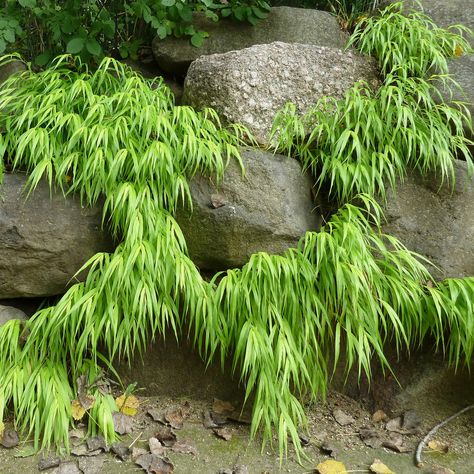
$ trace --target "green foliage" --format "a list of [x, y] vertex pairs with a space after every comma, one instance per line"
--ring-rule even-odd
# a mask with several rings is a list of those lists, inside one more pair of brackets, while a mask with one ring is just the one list
[[359, 192], [384, 197], [387, 186], [394, 187], [397, 179], [403, 179], [408, 169], [416, 169], [425, 174], [431, 171], [438, 172], [443, 179], [454, 178], [453, 162], [462, 156], [472, 168], [471, 156], [468, 146], [473, 144], [465, 135], [465, 127], [472, 122], [468, 110], [461, 102], [449, 105], [439, 100], [437, 86], [441, 82], [449, 87], [451, 79], [447, 76], [435, 76], [429, 81], [419, 78], [402, 78], [397, 75], [389, 74], [380, 88], [374, 91], [366, 83], [360, 82], [347, 92], [343, 100], [328, 97], [324, 97], [302, 117], [293, 104], [289, 104], [276, 115], [273, 130], [277, 150], [299, 157], [305, 168], [313, 173], [318, 188], [329, 183], [329, 192], [337, 201], [346, 202]]
[[[239, 147], [250, 133], [238, 125], [224, 130], [212, 109], [198, 113], [188, 107], [175, 107], [171, 93], [160, 80], [147, 81], [113, 59], [105, 59], [93, 73], [81, 59], [62, 55], [51, 68], [37, 75], [28, 70], [0, 85], [0, 157], [16, 169], [28, 170], [31, 189], [43, 178], [66, 194], [75, 192], [89, 206], [105, 195], [104, 222], [121, 242], [112, 254], [98, 253], [83, 266], [90, 271], [85, 282], [74, 285], [55, 306], [41, 310], [25, 323], [11, 321], [0, 328], [0, 418], [11, 407], [19, 430], [32, 434], [36, 447], [51, 445], [69, 447], [67, 433], [71, 420], [71, 401], [79, 392], [78, 378], [85, 376], [91, 388], [101, 376], [100, 364], [110, 367], [116, 357], [129, 359], [170, 327], [179, 339], [188, 325], [197, 347], [205, 359], [233, 357], [233, 368], [245, 383], [247, 398], [254, 396], [251, 434], [263, 433], [264, 441], [270, 441], [276, 426], [281, 455], [288, 451], [288, 437], [301, 455], [297, 432], [307, 423], [300, 395], [323, 396], [338, 361], [348, 370], [355, 366], [370, 379], [372, 358], [378, 359], [385, 370], [390, 370], [383, 346], [391, 340], [399, 350], [407, 350], [430, 337], [454, 364], [470, 362], [474, 348], [474, 278], [436, 283], [422, 264], [423, 259], [380, 231], [381, 211], [374, 198], [413, 167], [423, 173], [434, 170], [447, 180], [453, 175], [453, 159], [462, 154], [472, 167], [463, 128], [471, 120], [463, 103], [438, 104], [432, 79], [422, 77], [431, 66], [443, 70], [443, 61], [463, 39], [435, 32], [430, 46], [408, 48], [405, 35], [393, 36], [394, 26], [404, 22], [390, 9], [358, 29], [353, 43], [390, 58], [381, 63], [387, 77], [378, 91], [358, 83], [342, 100], [325, 98], [301, 118], [290, 104], [276, 119], [274, 131], [277, 148], [297, 157], [315, 174], [318, 186], [328, 184], [332, 195], [344, 203], [356, 197], [359, 207], [347, 202], [320, 232], [307, 232], [298, 246], [281, 256], [258, 253], [241, 269], [228, 270], [207, 283], [187, 255], [185, 240], [173, 216], [179, 203], [190, 202], [188, 182], [196, 172], [222, 177], [229, 160], [240, 160]], [[117, 407], [109, 394], [90, 388], [95, 401], [88, 412], [89, 434], [102, 433], [109, 442], [115, 439], [112, 416]], [[414, 16], [405, 21], [417, 23], [419, 38], [426, 38], [431, 25]], [[97, 46], [71, 37], [67, 47], [71, 50], [93, 49]], [[412, 59], [401, 65], [396, 52], [404, 50], [410, 58], [422, 53], [423, 59], [416, 68]], [[433, 78], [448, 85], [448, 76]]]
[[[229, 159], [239, 159], [238, 147], [243, 129], [234, 126], [230, 132], [221, 128], [215, 112], [208, 110], [198, 114], [188, 107], [174, 107], [171, 93], [160, 80], [146, 81], [113, 59], [105, 59], [93, 74], [79, 59], [64, 56], [57, 59], [51, 68], [40, 74], [29, 71], [7, 81], [0, 87], [0, 154], [14, 166], [30, 172], [30, 184], [33, 189], [42, 176], [65, 193], [77, 192], [85, 204], [92, 204], [105, 194], [104, 218], [113, 232], [124, 239], [113, 254], [97, 254], [85, 265], [91, 269], [86, 282], [73, 286], [55, 307], [44, 309], [27, 322], [27, 342], [21, 342], [23, 332], [18, 325], [8, 324], [0, 329], [1, 350], [0, 365], [0, 415], [10, 402], [20, 428], [32, 427], [37, 447], [42, 432], [42, 447], [54, 442], [69, 447], [65, 431], [70, 422], [71, 388], [59, 393], [58, 381], [66, 387], [89, 367], [89, 360], [97, 362], [103, 359], [97, 347], [104, 346], [109, 363], [114, 356], [131, 357], [135, 349], [140, 349], [155, 335], [170, 325], [178, 334], [185, 314], [204, 302], [206, 286], [195, 267], [186, 255], [184, 237], [170, 213], [189, 193], [187, 181], [198, 171], [221, 176]], [[110, 404], [104, 402], [91, 413], [91, 426], [98, 425], [108, 440], [112, 439]], [[50, 392], [58, 395], [52, 405], [42, 398]], [[65, 370], [66, 363], [70, 366], [70, 375]]]
[[[349, 46], [355, 45], [364, 53], [376, 55], [385, 78], [378, 90], [361, 81], [346, 93], [343, 99], [324, 97], [301, 117], [293, 104], [287, 104], [276, 116], [272, 132], [276, 150], [298, 157], [306, 168], [314, 174], [317, 188], [329, 183], [329, 193], [342, 203], [361, 193], [384, 198], [387, 186], [394, 187], [397, 179], [403, 179], [408, 169], [415, 169], [423, 173], [438, 172], [443, 180], [454, 179], [453, 164], [456, 158], [464, 158], [473, 171], [472, 157], [469, 147], [473, 142], [467, 138], [466, 131], [472, 127], [472, 119], [465, 103], [452, 99], [448, 105], [441, 97], [440, 90], [447, 94], [459, 85], [447, 74], [447, 58], [457, 54], [457, 48], [466, 52], [470, 46], [461, 35], [438, 28], [422, 13], [413, 12], [404, 17], [402, 3], [395, 3], [383, 10], [380, 15], [360, 22], [349, 41]], [[430, 69], [443, 73], [425, 78]], [[459, 31], [472, 35], [468, 29], [457, 27]]]
[[156, 35], [163, 39], [170, 35], [179, 37], [187, 35], [194, 46], [200, 46], [208, 33], [195, 28], [193, 21], [193, 12], [201, 12], [214, 21], [226, 16], [256, 25], [258, 20], [265, 17], [269, 7], [265, 0], [232, 0], [224, 3], [212, 0], [128, 0], [123, 2], [116, 0], [63, 0], [58, 2], [50, 0], [6, 0], [6, 6], [0, 14], [0, 55], [6, 51], [20, 51], [24, 56], [35, 60], [37, 65], [42, 66], [48, 63], [58, 54], [68, 53], [78, 55], [85, 61], [99, 61], [107, 54], [122, 58], [136, 57], [139, 48], [143, 43], [151, 40], [152, 35]]
[[[299, 455], [298, 430], [307, 423], [300, 395], [324, 396], [333, 370], [328, 360], [341, 361], [347, 370], [356, 365], [360, 374], [371, 375], [371, 360], [374, 356], [388, 369], [383, 350], [385, 342], [393, 339], [399, 350], [419, 344], [429, 335], [457, 362], [472, 355], [474, 340], [474, 279], [448, 281], [438, 287], [417, 257], [392, 238], [380, 233], [381, 209], [371, 197], [359, 195], [360, 208], [347, 203], [320, 232], [307, 232], [296, 249], [290, 249], [282, 256], [258, 253], [244, 267], [217, 275], [211, 282], [205, 281], [187, 255], [185, 239], [172, 215], [178, 203], [189, 198], [188, 181], [197, 171], [221, 177], [229, 160], [240, 160], [238, 147], [247, 131], [241, 127], [222, 128], [213, 110], [198, 113], [187, 107], [175, 107], [170, 93], [160, 80], [147, 81], [113, 59], [105, 59], [93, 73], [79, 60], [65, 55], [56, 60], [52, 68], [35, 75], [29, 69], [0, 86], [0, 153], [16, 169], [28, 170], [32, 189], [43, 176], [66, 194], [76, 192], [87, 205], [105, 195], [104, 222], [121, 241], [113, 254], [98, 253], [83, 266], [89, 271], [86, 281], [70, 288], [56, 306], [41, 310], [24, 324], [12, 320], [0, 328], [0, 418], [11, 407], [18, 428], [32, 435], [37, 448], [54, 444], [69, 449], [67, 433], [71, 422], [71, 402], [79, 393], [77, 380], [84, 375], [90, 386], [101, 376], [100, 365], [110, 366], [116, 357], [128, 359], [169, 327], [181, 338], [185, 326], [189, 326], [197, 348], [206, 359], [233, 357], [233, 367], [246, 385], [247, 398], [254, 394], [251, 434], [263, 433], [265, 441], [271, 441], [273, 428], [277, 428], [280, 454], [287, 453], [289, 435]], [[110, 395], [94, 389], [95, 404], [88, 411], [89, 433], [102, 433], [109, 442], [114, 440], [112, 414], [117, 408]]]
[[[382, 85], [376, 90], [362, 82], [356, 84], [341, 100], [325, 97], [301, 117], [293, 104], [289, 104], [276, 115], [273, 130], [275, 149], [300, 159], [305, 167], [313, 173], [317, 188], [326, 185], [331, 196], [344, 203], [365, 193], [367, 210], [376, 207], [371, 201], [375, 196], [385, 197], [387, 185], [396, 188], [396, 181], [403, 178], [409, 169], [418, 171], [423, 175], [432, 170], [454, 184], [454, 159], [465, 158], [472, 173], [473, 165], [466, 130], [471, 131], [472, 121], [466, 104], [451, 99], [449, 105], [443, 101], [439, 91], [448, 92], [458, 85], [447, 74], [447, 59], [471, 50], [462, 35], [439, 29], [424, 14], [414, 12], [403, 17], [402, 5], [398, 3], [387, 8], [380, 15], [360, 22], [348, 45], [358, 46], [361, 52], [375, 55], [385, 76]], [[315, 291], [299, 294], [299, 303], [312, 318], [311, 308], [305, 307], [308, 293], [319, 298], [322, 306], [332, 317], [324, 327], [321, 315], [315, 319], [322, 334], [328, 334], [337, 360], [340, 347], [346, 346], [346, 367], [357, 361], [360, 376], [363, 370], [370, 380], [370, 360], [375, 355], [387, 369], [383, 348], [387, 339], [393, 338], [398, 349], [419, 345], [429, 335], [434, 338], [436, 347], [446, 352], [454, 365], [471, 362], [474, 339], [473, 278], [447, 280], [437, 286], [410, 253], [391, 237], [373, 233], [366, 219], [347, 203], [322, 232], [315, 237], [314, 255], [321, 260]], [[300, 378], [292, 385], [299, 388], [307, 372], [322, 378], [328, 367], [318, 361], [320, 372], [314, 367], [301, 366], [297, 373]], [[307, 271], [301, 269], [296, 284], [299, 288]], [[329, 360], [320, 344], [313, 354], [324, 354], [322, 360]], [[268, 300], [275, 301], [285, 289], [279, 288]], [[291, 436], [295, 435], [294, 427], [283, 420]], [[292, 353], [301, 354], [303, 349], [292, 344]], [[458, 32], [470, 35], [470, 30], [456, 26]], [[302, 412], [294, 411], [292, 420], [298, 420]], [[285, 406], [292, 406], [289, 394]], [[431, 72], [443, 73], [425, 78]], [[318, 388], [311, 386], [310, 390], [313, 394]], [[291, 314], [291, 309], [286, 308], [285, 314]], [[332, 243], [322, 246], [319, 241]], [[305, 347], [312, 348], [307, 340]]]
[[420, 11], [410, 10], [406, 12], [403, 2], [398, 2], [390, 5], [381, 12], [380, 16], [366, 18], [359, 23], [349, 41], [349, 46], [354, 45], [363, 53], [375, 56], [378, 60], [380, 68], [384, 74], [395, 73], [407, 76], [424, 77], [430, 70], [444, 74], [448, 73], [447, 58], [456, 57], [472, 51], [468, 41], [461, 34], [471, 37], [474, 33], [462, 25], [452, 25], [447, 30], [440, 28], [426, 15]]

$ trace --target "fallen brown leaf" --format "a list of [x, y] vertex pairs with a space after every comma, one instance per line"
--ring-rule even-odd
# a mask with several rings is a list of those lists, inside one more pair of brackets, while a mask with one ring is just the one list
[[220, 207], [225, 206], [226, 202], [226, 201], [225, 197], [220, 194], [211, 194], [211, 196], [210, 200], [212, 208], [216, 209]]
[[75, 462], [64, 462], [59, 465], [59, 467], [55, 468], [52, 472], [51, 474], [83, 474], [81, 470], [80, 470]]
[[140, 456], [136, 459], [135, 463], [144, 469], [147, 473], [152, 474], [171, 474], [174, 470], [174, 466], [167, 458], [163, 458], [159, 456], [148, 453]]
[[310, 444], [310, 440], [309, 436], [304, 433], [300, 432], [299, 431], [298, 435], [300, 442], [302, 446], [307, 446]]
[[149, 447], [151, 454], [157, 455], [158, 456], [162, 456], [165, 454], [166, 450], [164, 446], [162, 444], [157, 438], [153, 437], [148, 440]]
[[400, 416], [390, 420], [386, 423], [385, 427], [387, 431], [396, 432], [400, 432], [402, 429], [402, 417]]
[[203, 425], [206, 429], [215, 428], [219, 427], [219, 425], [217, 423], [216, 424], [211, 416], [211, 415], [210, 411], [207, 411], [203, 412]]
[[359, 436], [366, 446], [373, 448], [378, 448], [382, 445], [382, 441], [378, 432], [372, 429], [368, 428], [361, 428], [359, 431]]
[[146, 449], [138, 447], [133, 447], [132, 449], [131, 456], [133, 461], [134, 461], [141, 456], [148, 453], [148, 452]]
[[412, 434], [417, 433], [421, 423], [421, 419], [419, 415], [413, 410], [407, 410], [402, 416], [403, 421], [402, 422], [402, 429], [406, 432]]
[[87, 433], [85, 429], [86, 428], [75, 428], [77, 429], [70, 430], [69, 433], [69, 437], [72, 439], [83, 439], [85, 438]]
[[375, 423], [386, 421], [388, 418], [387, 414], [382, 410], [377, 410], [372, 416], [372, 421]]
[[106, 459], [100, 458], [78, 458], [78, 468], [82, 474], [99, 474], [103, 473], [103, 465]]
[[168, 427], [162, 426], [164, 427], [158, 427], [160, 428], [156, 431], [155, 436], [164, 446], [169, 447], [173, 446], [176, 442], [176, 434]]
[[102, 449], [90, 450], [88, 449], [87, 445], [83, 444], [79, 444], [81, 445], [76, 446], [71, 450], [71, 454], [75, 456], [82, 457], [93, 457], [98, 455], [102, 453]]
[[219, 426], [222, 426], [227, 424], [229, 420], [229, 418], [227, 415], [218, 413], [211, 411], [210, 414], [211, 417], [213, 422]]
[[130, 433], [133, 429], [133, 418], [120, 412], [114, 412], [113, 415], [114, 431], [121, 435]]
[[334, 458], [336, 458], [338, 454], [339, 451], [337, 447], [333, 445], [330, 441], [326, 440], [324, 440], [320, 447], [321, 450], [326, 454]]
[[166, 412], [164, 416], [164, 417], [166, 421], [172, 428], [177, 429], [181, 429], [183, 426], [183, 413], [181, 408], [177, 408], [175, 409], [171, 409]]
[[86, 441], [87, 447], [89, 451], [93, 451], [98, 450], [108, 451], [108, 448], [104, 438], [101, 435], [90, 438], [87, 438]]
[[213, 403], [212, 410], [215, 413], [228, 416], [233, 414], [235, 410], [235, 408], [231, 403], [227, 401], [223, 401], [215, 398]]
[[197, 455], [197, 449], [193, 446], [192, 445], [187, 443], [188, 442], [178, 440], [170, 449], [174, 452], [180, 453], [183, 454], [188, 454]]
[[225, 440], [225, 441], [229, 441], [232, 437], [232, 433], [226, 428], [214, 428], [213, 431], [217, 437], [218, 437]]
[[164, 414], [161, 410], [153, 409], [151, 409], [147, 411], [147, 414], [155, 421], [165, 425], [167, 424]]
[[390, 439], [383, 442], [383, 446], [396, 452], [402, 453], [409, 452], [412, 450], [402, 443], [404, 442], [403, 438], [400, 434], [396, 433], [391, 433], [390, 435]]
[[128, 456], [129, 456], [130, 452], [129, 448], [125, 445], [120, 443], [115, 443], [110, 447], [110, 451], [118, 458], [123, 461], [127, 460]]
[[38, 463], [38, 470], [41, 471], [56, 467], [60, 465], [61, 461], [59, 457], [50, 457], [48, 458], [42, 458]]
[[351, 424], [355, 421], [353, 417], [347, 414], [341, 410], [337, 409], [333, 411], [333, 415], [337, 423], [342, 426], [346, 426]]

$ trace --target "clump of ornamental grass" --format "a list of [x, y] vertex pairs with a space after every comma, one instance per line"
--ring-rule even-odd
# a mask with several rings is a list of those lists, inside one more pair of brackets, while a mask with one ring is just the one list
[[374, 90], [366, 82], [357, 82], [340, 100], [325, 96], [303, 115], [299, 114], [293, 104], [288, 104], [276, 115], [272, 130], [273, 142], [276, 150], [299, 158], [306, 169], [314, 174], [317, 189], [327, 183], [331, 195], [343, 204], [359, 192], [384, 198], [387, 187], [395, 188], [397, 179], [403, 180], [408, 170], [417, 170], [423, 175], [435, 171], [443, 181], [454, 180], [454, 160], [465, 159], [472, 173], [472, 157], [469, 146], [474, 144], [467, 137], [472, 130], [472, 119], [466, 103], [454, 99], [454, 89], [460, 87], [448, 73], [448, 59], [471, 51], [468, 41], [460, 34], [474, 35], [469, 29], [457, 25], [447, 30], [439, 28], [423, 13], [411, 10], [405, 15], [403, 1], [389, 5], [378, 15], [360, 21], [347, 46], [355, 46], [362, 53], [374, 55], [378, 60], [384, 79], [380, 87]]
[[437, 87], [442, 82], [448, 88], [451, 80], [449, 76], [439, 75], [427, 80], [415, 77], [400, 77], [397, 73], [388, 75], [379, 89], [374, 91], [366, 82], [360, 82], [350, 89], [341, 100], [330, 97], [322, 97], [305, 115], [300, 115], [294, 105], [290, 103], [277, 113], [272, 132], [276, 150], [299, 158], [305, 168], [312, 172], [318, 189], [324, 184], [329, 186], [329, 193], [340, 202], [346, 202], [359, 192], [384, 197], [388, 187], [395, 188], [397, 179], [403, 179], [409, 169], [414, 169], [423, 174], [436, 171], [443, 180], [454, 180], [454, 163], [457, 158], [465, 159], [472, 169], [472, 161], [469, 147], [472, 143], [466, 136], [466, 125], [472, 121], [465, 103], [453, 101], [449, 104], [442, 101]]
[[206, 283], [188, 256], [184, 236], [172, 215], [181, 201], [189, 201], [188, 181], [198, 172], [221, 177], [229, 160], [240, 161], [239, 148], [248, 132], [238, 125], [224, 130], [214, 111], [197, 112], [190, 108], [174, 106], [171, 94], [160, 80], [150, 82], [114, 60], [106, 58], [94, 72], [72, 57], [59, 57], [52, 68], [35, 75], [30, 69], [0, 86], [0, 152], [14, 169], [28, 171], [31, 190], [42, 178], [65, 194], [77, 193], [88, 206], [105, 196], [104, 223], [120, 242], [113, 253], [98, 253], [85, 264], [88, 274], [86, 280], [71, 287], [55, 306], [38, 311], [28, 322], [11, 321], [0, 327], [0, 421], [10, 410], [17, 428], [33, 438], [35, 447], [69, 447], [68, 430], [73, 424], [72, 402], [82, 395], [94, 400], [83, 414], [91, 435], [101, 432], [109, 443], [115, 439], [112, 413], [118, 409], [109, 392], [100, 389], [101, 367], [111, 367], [114, 359], [129, 359], [143, 350], [150, 340], [171, 328], [179, 339], [188, 326], [197, 349], [206, 360], [230, 357], [246, 388], [247, 399], [253, 395], [251, 435], [263, 434], [264, 441], [271, 441], [273, 430], [277, 430], [280, 454], [286, 454], [290, 437], [299, 456], [298, 430], [307, 423], [300, 395], [324, 396], [334, 367], [327, 360], [341, 361], [347, 370], [356, 365], [359, 374], [371, 375], [371, 360], [375, 357], [388, 369], [383, 346], [392, 339], [400, 350], [419, 344], [429, 335], [457, 362], [473, 354], [473, 278], [436, 284], [418, 258], [395, 239], [380, 233], [381, 211], [372, 196], [358, 195], [359, 207], [349, 203], [342, 207], [320, 232], [308, 232], [297, 247], [281, 256], [256, 253], [242, 269], [229, 270]]
[[388, 5], [378, 16], [373, 16], [362, 19], [357, 25], [349, 41], [349, 46], [355, 46], [361, 53], [372, 55], [377, 59], [383, 74], [397, 73], [407, 76], [423, 77], [431, 70], [444, 74], [448, 73], [448, 59], [461, 56], [472, 51], [469, 42], [466, 38], [473, 37], [473, 32], [463, 25], [453, 25], [446, 29], [438, 27], [425, 13], [406, 7], [402, 1]]
[[[87, 370], [89, 382], [94, 383], [88, 366], [119, 357], [128, 357], [143, 348], [153, 336], [171, 327], [178, 333], [187, 313], [206, 303], [206, 284], [187, 255], [185, 241], [172, 215], [178, 204], [189, 196], [188, 180], [197, 172], [208, 173], [221, 177], [230, 159], [240, 160], [238, 147], [242, 142], [241, 135], [245, 130], [236, 126], [226, 129], [222, 128], [214, 111], [208, 110], [199, 113], [188, 107], [174, 107], [172, 94], [160, 79], [148, 81], [117, 61], [105, 59], [97, 70], [92, 72], [76, 58], [62, 56], [46, 71], [35, 75], [31, 70], [8, 80], [0, 87], [0, 143], [1, 161], [8, 160], [12, 168], [29, 172], [29, 185], [32, 190], [42, 178], [66, 194], [77, 193], [86, 205], [93, 205], [101, 196], [105, 197], [104, 222], [121, 242], [113, 254], [98, 253], [85, 266], [90, 270], [86, 281], [73, 286], [56, 306], [40, 311], [27, 322], [24, 330], [15, 321], [0, 328], [0, 418], [7, 406], [11, 406], [19, 429], [33, 429], [35, 446], [48, 447], [51, 442], [68, 447], [67, 428], [71, 423], [71, 401], [78, 391], [77, 380]], [[112, 405], [106, 397], [98, 395], [89, 415], [89, 429], [92, 434], [98, 428], [110, 442], [115, 436], [111, 425]], [[103, 356], [98, 350], [99, 345], [105, 349]]]

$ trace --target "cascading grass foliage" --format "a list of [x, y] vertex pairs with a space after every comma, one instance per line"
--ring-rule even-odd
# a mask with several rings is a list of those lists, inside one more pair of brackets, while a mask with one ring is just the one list
[[[213, 110], [198, 113], [188, 107], [174, 107], [171, 93], [160, 80], [149, 82], [115, 60], [105, 59], [94, 73], [76, 58], [64, 56], [57, 59], [53, 67], [39, 74], [28, 71], [4, 83], [0, 89], [0, 150], [2, 158], [14, 168], [29, 172], [29, 184], [33, 189], [43, 177], [66, 194], [78, 193], [86, 205], [93, 205], [101, 196], [105, 196], [104, 221], [121, 242], [113, 254], [97, 254], [86, 265], [90, 270], [86, 282], [73, 286], [56, 306], [42, 310], [30, 319], [23, 332], [17, 322], [8, 323], [0, 331], [2, 342], [0, 365], [0, 417], [8, 404], [12, 404], [16, 422], [22, 431], [28, 428], [34, 431], [35, 445], [48, 446], [51, 442], [68, 447], [67, 428], [71, 422], [71, 394], [77, 392], [76, 380], [91, 363], [97, 364], [103, 356], [109, 363], [115, 356], [130, 357], [135, 349], [141, 349], [153, 336], [171, 326], [178, 332], [185, 314], [206, 303], [207, 289], [196, 268], [186, 255], [185, 241], [172, 215], [177, 205], [189, 195], [188, 180], [198, 171], [221, 176], [229, 159], [240, 159], [238, 149], [244, 129], [235, 126], [228, 130], [222, 128]], [[90, 431], [97, 425], [110, 441], [113, 437], [111, 405], [100, 394], [91, 414]], [[98, 353], [98, 346], [106, 348], [104, 356]], [[51, 395], [56, 402], [49, 403]]]
[[[36, 447], [69, 447], [68, 430], [72, 423], [71, 401], [79, 396], [79, 379], [84, 376], [95, 401], [88, 413], [89, 433], [102, 433], [109, 442], [115, 439], [112, 414], [117, 408], [111, 395], [93, 387], [101, 375], [100, 365], [110, 366], [116, 357], [127, 358], [142, 350], [152, 338], [172, 327], [178, 337], [186, 337], [185, 327], [189, 327], [197, 349], [207, 359], [233, 357], [233, 367], [246, 385], [247, 398], [253, 397], [252, 435], [263, 432], [264, 441], [270, 441], [276, 427], [281, 455], [287, 452], [289, 438], [300, 455], [298, 431], [306, 424], [301, 395], [324, 396], [336, 360], [371, 377], [371, 360], [375, 357], [388, 369], [383, 345], [392, 339], [400, 351], [417, 345], [430, 335], [455, 364], [471, 360], [474, 344], [474, 278], [435, 283], [418, 258], [395, 239], [380, 232], [381, 210], [372, 195], [387, 177], [389, 183], [408, 166], [416, 166], [423, 172], [440, 166], [446, 177], [451, 173], [453, 153], [465, 150], [466, 142], [458, 126], [463, 118], [456, 109], [438, 108], [427, 98], [426, 84], [414, 78], [402, 83], [398, 74], [389, 79], [377, 97], [386, 107], [376, 106], [372, 92], [360, 85], [350, 92], [354, 100], [341, 103], [326, 100], [317, 106], [333, 110], [325, 116], [316, 111], [297, 122], [290, 108], [291, 122], [279, 121], [280, 147], [303, 158], [312, 170], [325, 165], [325, 181], [333, 184], [334, 195], [344, 201], [358, 194], [359, 207], [347, 202], [319, 232], [308, 232], [297, 247], [280, 256], [258, 253], [241, 269], [228, 270], [207, 283], [187, 255], [185, 239], [172, 215], [181, 202], [189, 202], [188, 180], [197, 172], [222, 177], [229, 159], [240, 160], [239, 147], [250, 134], [243, 127], [222, 128], [215, 113], [174, 106], [170, 92], [160, 80], [150, 82], [114, 60], [105, 59], [95, 72], [76, 59], [65, 55], [56, 60], [53, 67], [37, 75], [29, 70], [0, 85], [0, 159], [16, 169], [28, 171], [31, 189], [43, 178], [66, 194], [77, 193], [88, 206], [105, 196], [104, 222], [120, 242], [113, 254], [98, 253], [83, 266], [90, 271], [85, 282], [73, 285], [55, 306], [38, 311], [28, 322], [11, 321], [0, 327], [0, 421], [11, 409], [17, 428], [33, 437]], [[320, 127], [310, 142], [305, 131], [309, 125]], [[332, 153], [345, 160], [344, 166], [336, 167]], [[359, 137], [373, 128], [377, 132], [366, 140]], [[443, 119], [455, 125], [451, 136]], [[393, 174], [383, 169], [396, 163]], [[441, 157], [431, 162], [433, 150]], [[429, 129], [434, 145], [427, 141]], [[353, 159], [363, 164], [351, 166]]]
[[403, 179], [409, 169], [415, 169], [423, 173], [438, 172], [443, 180], [454, 179], [454, 162], [456, 158], [464, 158], [472, 169], [472, 162], [469, 146], [473, 143], [466, 136], [465, 127], [470, 121], [469, 111], [462, 102], [445, 103], [440, 100], [436, 84], [445, 83], [445, 88], [450, 86], [450, 76], [437, 76], [431, 80], [414, 77], [402, 78], [395, 74], [389, 74], [380, 88], [374, 91], [366, 82], [360, 82], [348, 91], [342, 101], [326, 96], [302, 116], [290, 102], [276, 115], [273, 128], [276, 150], [299, 157], [304, 167], [313, 173], [317, 187], [328, 184], [330, 195], [342, 203], [361, 193], [385, 197], [387, 187], [395, 187], [397, 179]]
[[[469, 44], [462, 36], [436, 27], [423, 13], [413, 11], [404, 16], [403, 3], [394, 3], [379, 14], [359, 24], [349, 41], [349, 46], [356, 46], [363, 53], [375, 55], [385, 76], [381, 86], [375, 90], [362, 80], [349, 90], [341, 100], [325, 96], [302, 116], [293, 104], [288, 104], [276, 115], [272, 131], [275, 150], [300, 158], [305, 168], [313, 171], [317, 188], [328, 182], [331, 195], [343, 203], [360, 192], [384, 198], [387, 186], [394, 187], [397, 179], [403, 179], [409, 169], [415, 169], [422, 173], [437, 172], [443, 180], [454, 179], [453, 161], [458, 158], [466, 160], [472, 172], [472, 158], [469, 146], [474, 143], [467, 138], [466, 130], [473, 127], [468, 106], [463, 102], [452, 99], [448, 104], [443, 100], [441, 92], [448, 95], [458, 86], [448, 73], [447, 58], [458, 55], [458, 51], [470, 51]], [[430, 69], [439, 73], [426, 78]], [[472, 34], [468, 29], [457, 27], [461, 31]]]
[[397, 2], [389, 5], [379, 15], [365, 18], [358, 23], [349, 41], [349, 46], [356, 46], [362, 53], [375, 56], [381, 69], [384, 74], [395, 73], [409, 76], [424, 77], [431, 68], [439, 73], [448, 74], [448, 58], [457, 57], [472, 51], [468, 39], [474, 35], [465, 25], [453, 25], [446, 29], [440, 28], [424, 13], [408, 7], [402, 2]]

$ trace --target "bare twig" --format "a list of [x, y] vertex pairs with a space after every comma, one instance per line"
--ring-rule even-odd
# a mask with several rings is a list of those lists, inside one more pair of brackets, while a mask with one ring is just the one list
[[417, 467], [422, 467], [423, 464], [421, 460], [421, 455], [424, 448], [428, 442], [431, 437], [442, 427], [462, 414], [474, 408], [474, 404], [466, 407], [460, 410], [454, 414], [444, 420], [431, 429], [418, 445], [415, 455], [415, 463]]
[[134, 439], [128, 447], [128, 449], [131, 449], [135, 443], [136, 443], [143, 433], [143, 432], [144, 431], [140, 432], [138, 436]]

